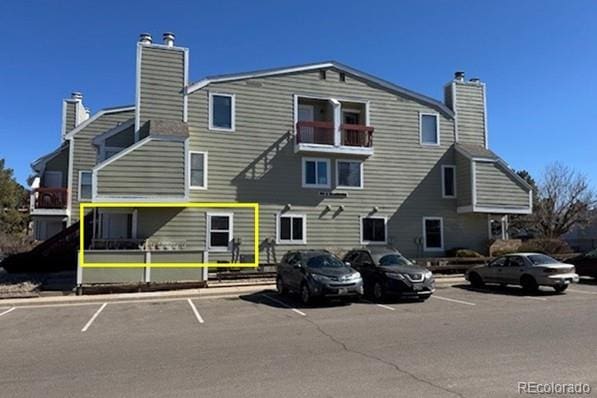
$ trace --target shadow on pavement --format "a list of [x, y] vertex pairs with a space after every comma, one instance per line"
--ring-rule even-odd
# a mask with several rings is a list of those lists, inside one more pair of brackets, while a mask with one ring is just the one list
[[555, 296], [565, 294], [556, 292], [551, 288], [542, 286], [535, 292], [528, 292], [522, 289], [522, 287], [514, 286], [486, 285], [480, 288], [476, 288], [466, 284], [453, 285], [454, 288], [485, 294], [494, 294], [501, 295], [518, 296], [522, 297], [527, 296]]
[[292, 308], [296, 309], [309, 308], [333, 308], [349, 306], [353, 301], [354, 303], [356, 299], [350, 301], [338, 300], [332, 300], [328, 299], [324, 300], [316, 300], [311, 304], [306, 306], [302, 303], [297, 295], [291, 294], [280, 296], [276, 291], [268, 289], [253, 293], [239, 296], [240, 299], [256, 304], [266, 305], [274, 308], [287, 309]]

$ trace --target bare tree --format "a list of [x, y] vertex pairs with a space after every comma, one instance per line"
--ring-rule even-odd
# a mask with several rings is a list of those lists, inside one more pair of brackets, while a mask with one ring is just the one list
[[591, 210], [597, 203], [597, 195], [591, 188], [587, 177], [567, 166], [558, 163], [554, 163], [547, 166], [537, 192], [538, 197], [534, 204], [533, 221], [534, 226], [544, 238], [558, 238], [569, 231], [575, 225], [582, 226], [587, 225], [591, 220]]

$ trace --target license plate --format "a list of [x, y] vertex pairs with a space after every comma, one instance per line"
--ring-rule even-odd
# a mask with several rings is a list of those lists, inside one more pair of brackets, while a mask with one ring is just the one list
[[342, 295], [343, 294], [347, 294], [348, 290], [349, 289], [343, 288], [339, 288], [338, 290], [338, 294]]

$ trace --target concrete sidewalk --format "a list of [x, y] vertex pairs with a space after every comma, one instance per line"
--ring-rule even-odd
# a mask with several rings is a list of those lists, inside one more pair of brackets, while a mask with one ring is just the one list
[[[265, 290], [276, 290], [275, 284], [264, 281], [258, 283], [236, 282], [227, 282], [211, 283], [208, 288], [153, 292], [106, 294], [99, 294], [78, 296], [74, 295], [58, 296], [45, 296], [32, 298], [10, 299], [0, 299], [0, 307], [49, 305], [99, 303], [121, 301], [163, 300], [174, 299], [197, 298], [214, 298], [235, 297], [241, 295], [250, 294]], [[466, 282], [462, 276], [436, 277], [436, 284], [438, 289], [446, 288], [453, 285]]]

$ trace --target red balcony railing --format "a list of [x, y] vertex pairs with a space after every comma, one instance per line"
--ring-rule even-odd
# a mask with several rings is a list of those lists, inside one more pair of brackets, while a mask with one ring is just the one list
[[67, 206], [67, 188], [38, 188], [34, 190], [35, 200], [35, 208], [42, 209], [65, 209]]
[[341, 127], [342, 134], [341, 139], [341, 145], [345, 146], [362, 147], [372, 147], [373, 141], [373, 134], [374, 128], [369, 126], [353, 124], [342, 124]]
[[296, 141], [298, 144], [303, 143], [328, 145], [334, 145], [334, 127], [333, 122], [315, 121], [298, 121], [296, 127]]

